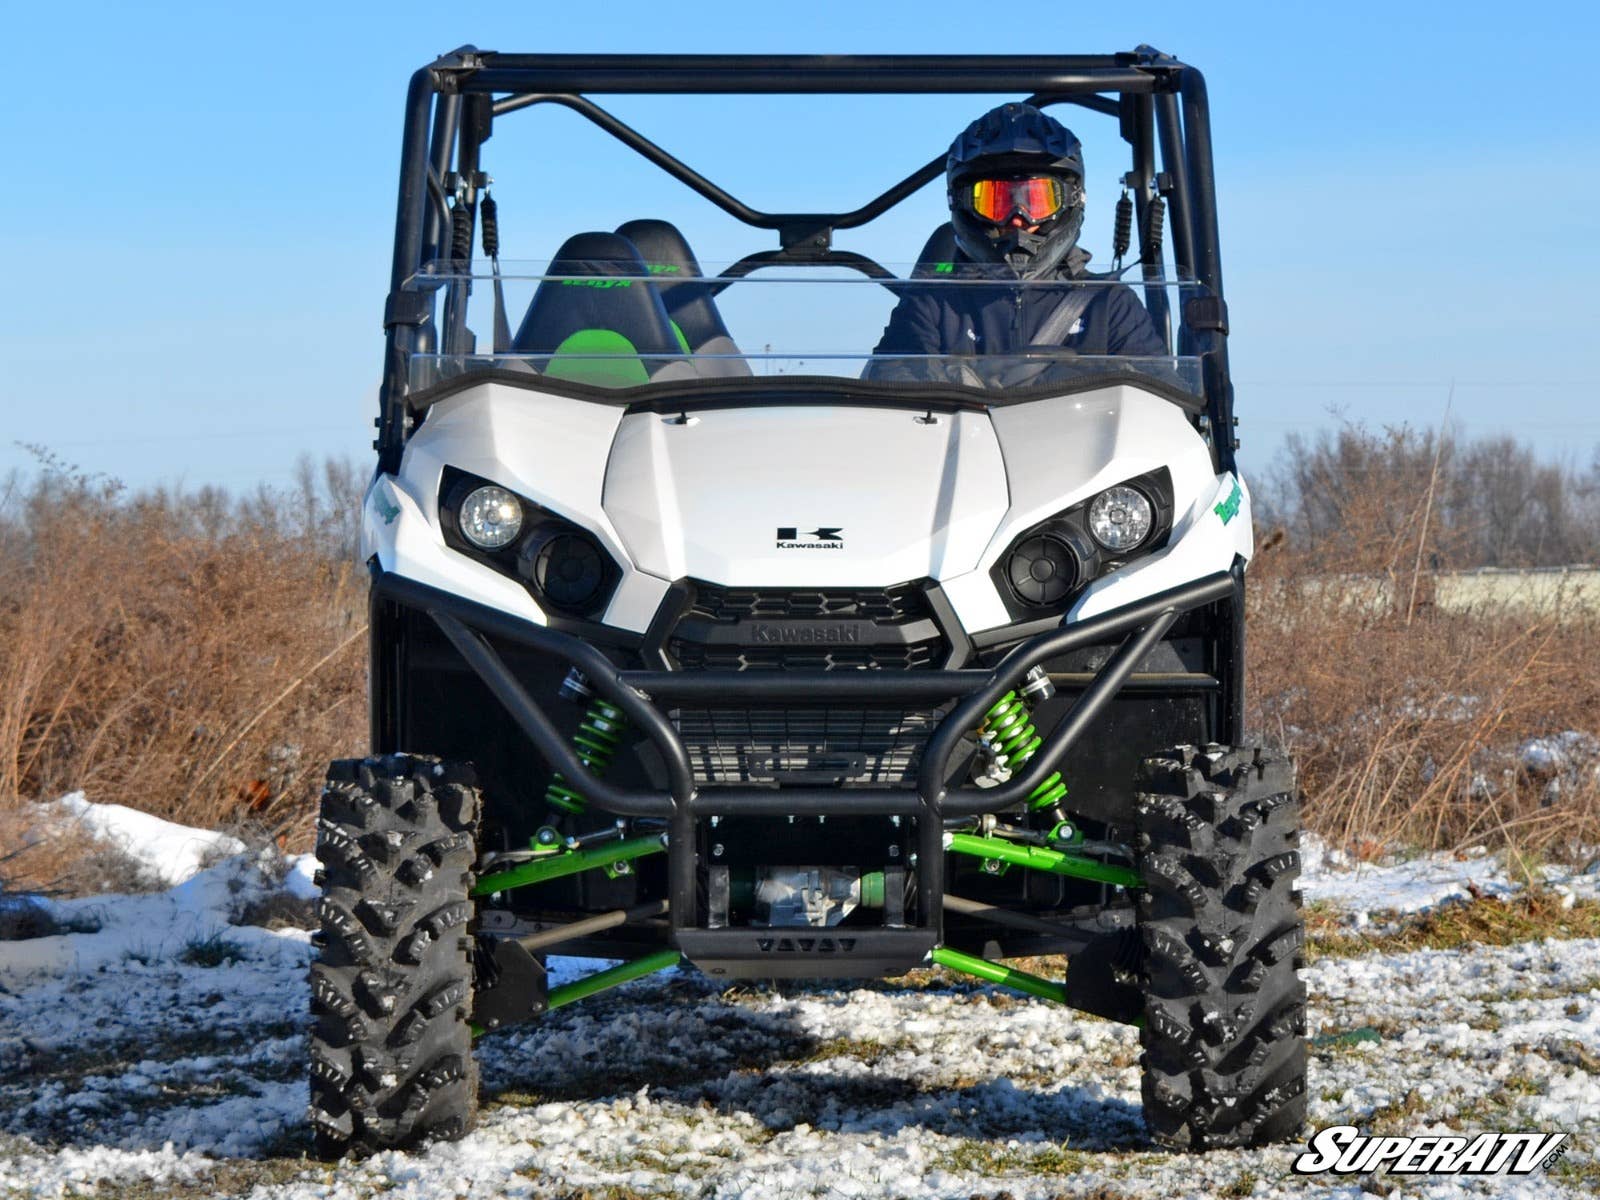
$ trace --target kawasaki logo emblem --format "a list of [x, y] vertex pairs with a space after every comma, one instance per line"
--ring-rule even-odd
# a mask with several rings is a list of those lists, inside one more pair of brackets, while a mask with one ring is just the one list
[[562, 286], [579, 286], [602, 289], [631, 287], [632, 280], [615, 278], [569, 278], [561, 280]]
[[801, 531], [796, 527], [778, 527], [776, 531], [776, 549], [843, 549], [842, 527], [822, 527], [809, 531]]
[[856, 644], [862, 642], [860, 622], [815, 622], [783, 624], [751, 623], [748, 628], [751, 641], [758, 644]]
[[379, 515], [383, 518], [385, 525], [391, 524], [401, 513], [399, 506], [390, 502], [381, 491], [375, 494], [374, 502]]
[[1226, 499], [1216, 504], [1213, 509], [1225, 525], [1230, 522], [1238, 513], [1242, 502], [1242, 489], [1239, 481], [1235, 480], [1231, 491]]

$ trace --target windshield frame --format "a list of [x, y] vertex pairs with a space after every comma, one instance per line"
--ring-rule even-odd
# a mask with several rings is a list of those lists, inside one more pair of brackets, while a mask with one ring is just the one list
[[1121, 386], [1133, 387], [1158, 396], [1197, 416], [1206, 412], [1205, 398], [1150, 376], [1127, 371], [1088, 372], [1068, 380], [1018, 387], [982, 390], [944, 382], [871, 380], [822, 375], [791, 375], [690, 379], [613, 388], [506, 369], [489, 368], [469, 371], [408, 394], [408, 408], [418, 414], [445, 400], [489, 383], [645, 412], [674, 413], [734, 407], [829, 405], [845, 401], [880, 407], [941, 411], [983, 411]]
[[[569, 108], [749, 226], [777, 231], [781, 248], [765, 257], [798, 264], [828, 256], [834, 231], [875, 220], [937, 176], [941, 154], [857, 209], [833, 214], [762, 213], [748, 207], [593, 102], [585, 93], [686, 94], [1020, 94], [1037, 105], [1072, 104], [1116, 118], [1132, 153], [1129, 182], [1141, 231], [1158, 203], [1167, 204], [1171, 252], [1178, 273], [1192, 275], [1212, 293], [1174, 352], [1202, 359], [1205, 415], [1213, 429], [1233, 428], [1208, 99], [1200, 71], [1147, 46], [1115, 55], [858, 56], [501, 54], [467, 46], [415, 72], [408, 89], [390, 292], [385, 308], [386, 358], [380, 393], [379, 470], [396, 470], [411, 424], [409, 357], [437, 339], [430, 296], [414, 279], [421, 264], [447, 255], [452, 231], [443, 183], [453, 180], [473, 219], [484, 182], [478, 156], [497, 118], [545, 103]], [[1219, 469], [1233, 469], [1232, 437], [1213, 439], [1212, 452]]]

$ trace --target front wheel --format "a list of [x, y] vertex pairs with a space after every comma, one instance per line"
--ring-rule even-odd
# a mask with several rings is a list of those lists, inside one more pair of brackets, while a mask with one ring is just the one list
[[468, 1016], [472, 1003], [470, 897], [480, 802], [471, 767], [421, 757], [394, 755], [332, 763], [322, 797], [316, 852], [323, 865], [323, 894], [318, 903], [320, 956], [311, 969], [313, 1027], [310, 1054], [311, 1117], [318, 1156], [326, 1159], [412, 1146], [428, 1138], [459, 1138], [471, 1127], [477, 1103]]
[[1214, 746], [1182, 748], [1145, 763], [1147, 790], [1137, 797], [1137, 859], [1145, 884], [1136, 904], [1144, 951], [1143, 1098], [1147, 1126], [1157, 1143], [1188, 1150], [1259, 1145], [1296, 1137], [1306, 1114], [1305, 988], [1298, 975], [1305, 932], [1295, 885], [1299, 872], [1299, 802], [1291, 762], [1257, 751]]

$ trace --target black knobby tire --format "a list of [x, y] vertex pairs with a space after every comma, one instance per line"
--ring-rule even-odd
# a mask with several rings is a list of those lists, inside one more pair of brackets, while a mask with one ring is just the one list
[[318, 1156], [330, 1158], [412, 1146], [425, 1139], [460, 1137], [472, 1126], [476, 1106], [476, 1074], [471, 1054], [471, 870], [475, 861], [479, 797], [471, 767], [420, 757], [398, 755], [333, 762], [322, 797], [317, 843], [324, 893], [318, 902], [320, 957], [311, 968], [312, 1011], [310, 1113]]
[[1257, 1145], [1295, 1138], [1304, 1123], [1306, 1108], [1305, 988], [1299, 978], [1305, 927], [1294, 882], [1299, 874], [1299, 802], [1291, 762], [1258, 751], [1188, 746], [1145, 763], [1147, 790], [1137, 797], [1137, 854], [1145, 885], [1138, 898], [1138, 918], [1144, 950], [1143, 1099], [1147, 1126], [1158, 1144], [1196, 1149]]

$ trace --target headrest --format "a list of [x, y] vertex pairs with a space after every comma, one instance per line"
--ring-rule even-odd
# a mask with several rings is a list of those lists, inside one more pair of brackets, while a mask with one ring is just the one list
[[710, 288], [703, 283], [691, 282], [702, 279], [701, 269], [682, 233], [669, 222], [653, 219], [637, 219], [619, 226], [617, 234], [628, 239], [634, 244], [652, 276], [659, 281], [661, 294], [669, 316], [682, 332], [691, 349], [698, 351], [712, 338], [728, 336], [728, 331], [715, 306]]
[[[568, 238], [552, 259], [548, 273], [576, 278], [542, 280], [513, 341], [513, 351], [531, 355], [576, 354], [580, 352], [680, 356], [683, 351], [656, 288], [644, 279], [649, 273], [632, 241], [610, 232], [587, 232]], [[577, 378], [590, 372], [575, 359], [570, 371], [557, 371], [553, 362], [548, 373]], [[642, 365], [635, 360], [626, 365], [636, 373]], [[607, 366], [601, 374], [615, 372]]]
[[947, 222], [933, 232], [918, 255], [912, 274], [912, 278], [927, 278], [950, 272], [957, 255], [957, 248], [952, 224]]

